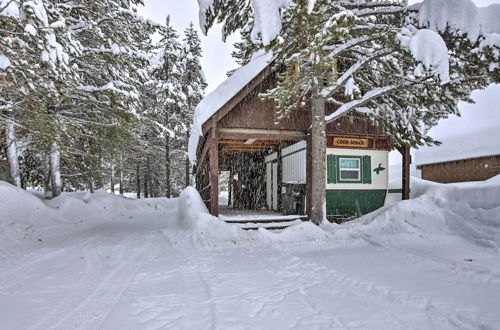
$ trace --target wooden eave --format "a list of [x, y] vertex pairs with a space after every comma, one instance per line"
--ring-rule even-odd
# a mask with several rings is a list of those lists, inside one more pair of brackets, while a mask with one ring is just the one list
[[233, 109], [248, 95], [260, 84], [271, 74], [272, 70], [271, 68], [272, 64], [270, 64], [264, 69], [236, 94], [209, 118], [202, 126], [203, 136], [212, 128], [213, 124], [217, 122]]
[[209, 139], [210, 136], [217, 136], [217, 132], [213, 132], [207, 136], [207, 134], [212, 128], [216, 127], [217, 122], [232, 110], [247, 96], [265, 80], [272, 72], [272, 62], [260, 72], [244, 87], [218, 110], [202, 125], [202, 132], [203, 132], [198, 145], [197, 153], [202, 152], [198, 159], [200, 166], [204, 161], [204, 159], [208, 151]]

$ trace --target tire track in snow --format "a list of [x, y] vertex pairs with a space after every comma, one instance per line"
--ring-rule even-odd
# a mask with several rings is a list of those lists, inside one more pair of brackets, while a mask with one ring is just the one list
[[[256, 301], [259, 307], [257, 313], [261, 313], [265, 308], [274, 308], [276, 304], [280, 304], [287, 298], [295, 303], [300, 301], [303, 307], [296, 310], [307, 311], [307, 314], [296, 313], [295, 318], [289, 320], [288, 328], [300, 328], [302, 327], [324, 329], [345, 329], [349, 327], [336, 315], [334, 315], [329, 311], [323, 307], [322, 302], [317, 302], [307, 295], [306, 290], [312, 288], [319, 286], [323, 283], [318, 279], [307, 276], [312, 269], [303, 268], [299, 271], [290, 266], [289, 255], [282, 254], [278, 257], [274, 255], [270, 257], [268, 251], [263, 252], [259, 252], [259, 257], [251, 255], [252, 258], [265, 269], [272, 273], [278, 282], [273, 284], [273, 292], [269, 292], [263, 296], [259, 297]], [[266, 299], [266, 296], [274, 297], [274, 299]], [[264, 304], [262, 300], [266, 301]]]
[[283, 256], [283, 260], [287, 258], [292, 261], [291, 265], [297, 269], [304, 269], [299, 273], [306, 273], [308, 268], [314, 270], [313, 273], [318, 274], [326, 281], [330, 279], [341, 284], [344, 289], [348, 287], [355, 290], [351, 294], [358, 294], [366, 300], [371, 300], [375, 299], [383, 303], [387, 302], [398, 305], [421, 312], [431, 317], [431, 319], [440, 323], [440, 327], [446, 326], [450, 328], [469, 329], [477, 329], [494, 330], [494, 327], [481, 321], [475, 310], [459, 307], [447, 301], [432, 300], [422, 295], [415, 295], [408, 291], [398, 290], [389, 286], [379, 285], [373, 282], [358, 279], [350, 275], [345, 274], [341, 272], [294, 255], [290, 259], [290, 255], [280, 251]]
[[[120, 250], [122, 257], [118, 265], [114, 267], [105, 277], [97, 281], [97, 286], [85, 298], [58, 320], [53, 320], [53, 325], [45, 329], [95, 329], [99, 328], [120, 300], [132, 280], [143, 263], [151, 247], [152, 243], [153, 233], [150, 233], [145, 243], [142, 237], [135, 239], [128, 240], [126, 244]], [[138, 251], [129, 255], [134, 246], [144, 246]], [[117, 247], [122, 246], [119, 243]]]
[[186, 313], [189, 319], [193, 320], [200, 319], [200, 314], [205, 314], [208, 319], [208, 325], [203, 326], [204, 329], [217, 329], [217, 313], [213, 295], [211, 288], [208, 283], [199, 270], [201, 268], [206, 268], [207, 264], [207, 258], [199, 258], [204, 251], [194, 248], [191, 243], [186, 242], [182, 246], [182, 250], [175, 248], [170, 239], [164, 232], [161, 233], [170, 249], [175, 252], [175, 258], [181, 260], [181, 275], [186, 285], [186, 291], [185, 295], [188, 309]]
[[34, 260], [21, 261], [24, 262], [16, 267], [10, 269], [0, 277], [0, 292], [8, 292], [10, 288], [19, 287], [20, 284], [30, 282], [37, 278], [39, 274], [36, 271], [40, 264], [46, 264], [57, 263], [57, 258], [68, 254], [68, 250], [79, 249], [87, 245], [96, 238], [88, 238], [83, 243], [79, 244], [75, 247], [65, 248], [67, 247], [58, 248], [57, 250], [42, 254], [43, 253], [31, 253], [29, 258], [36, 259]]
[[[30, 327], [29, 330], [40, 329], [50, 329], [54, 328], [55, 324], [66, 317], [94, 293], [99, 287], [102, 281], [103, 267], [102, 260], [98, 252], [98, 248], [104, 246], [102, 243], [106, 237], [101, 237], [99, 241], [96, 237], [87, 240], [88, 244], [80, 251], [75, 248], [67, 251], [69, 255], [83, 255], [83, 258], [86, 262], [86, 270], [84, 276], [75, 284], [76, 290], [67, 292], [65, 298], [58, 302], [58, 304], [41, 319]], [[131, 247], [131, 238], [124, 238], [117, 241], [113, 246], [110, 252], [108, 253], [110, 262], [117, 262], [120, 266], [125, 262], [126, 250]], [[60, 286], [55, 289], [61, 289]]]
[[403, 246], [397, 246], [394, 250], [409, 257], [410, 258], [421, 261], [428, 261], [438, 266], [445, 267], [450, 270], [453, 275], [464, 278], [468, 280], [475, 280], [486, 283], [500, 282], [500, 272], [496, 272], [486, 267], [479, 265], [467, 264], [463, 261], [458, 260], [456, 261], [435, 255], [431, 255]]
[[[128, 280], [125, 288], [121, 292], [115, 304], [110, 308], [106, 314], [106, 316], [102, 318], [98, 327], [100, 329], [104, 329], [108, 320], [109, 320], [115, 311], [118, 306], [122, 301], [126, 293], [133, 285], [134, 281], [143, 282], [143, 278], [137, 279], [137, 275], [147, 262], [150, 263], [156, 261], [156, 254], [163, 250], [161, 248], [163, 245], [163, 237], [159, 231], [157, 232], [152, 232], [151, 235], [153, 236], [152, 240], [149, 245], [148, 252], [145, 254], [140, 263]], [[154, 246], [153, 243], [153, 239], [154, 241]]]

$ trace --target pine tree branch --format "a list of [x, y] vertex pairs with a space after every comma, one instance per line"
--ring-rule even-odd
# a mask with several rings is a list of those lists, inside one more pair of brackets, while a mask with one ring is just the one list
[[321, 94], [324, 98], [328, 98], [334, 94], [338, 89], [344, 85], [346, 81], [367, 64], [378, 58], [392, 53], [392, 49], [382, 49], [374, 52], [372, 56], [363, 59], [359, 61], [350, 67], [334, 84], [323, 89]]

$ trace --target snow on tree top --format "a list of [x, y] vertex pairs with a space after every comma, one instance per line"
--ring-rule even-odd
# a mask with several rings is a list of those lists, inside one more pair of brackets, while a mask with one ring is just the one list
[[196, 161], [196, 153], [199, 139], [202, 135], [202, 125], [214, 114], [242, 89], [254, 78], [268, 66], [273, 57], [272, 53], [256, 53], [250, 62], [237, 70], [227, 79], [201, 101], [195, 109], [194, 113], [192, 130], [189, 142], [188, 153], [189, 158], [194, 164]]
[[[427, 29], [422, 29], [417, 31], [410, 41], [409, 48], [414, 58], [422, 64], [427, 69], [433, 69], [443, 83], [449, 82], [449, 71], [448, 50], [445, 43], [439, 34], [434, 31]], [[422, 75], [421, 65], [419, 65], [415, 71], [415, 75], [418, 76]]]
[[252, 40], [255, 44], [261, 43], [265, 46], [269, 45], [271, 41], [275, 39], [281, 31], [282, 25], [281, 21], [280, 8], [284, 7], [290, 4], [288, 0], [253, 0], [254, 18], [255, 20], [253, 29], [251, 34]]
[[19, 9], [16, 3], [16, 2], [8, 0], [0, 0], [0, 14], [6, 16], [15, 17], [19, 17]]
[[500, 5], [496, 4], [485, 7], [478, 7], [470, 0], [455, 0], [451, 1], [435, 0], [425, 0], [422, 4], [419, 13], [419, 25], [428, 27], [432, 30], [444, 32], [448, 27], [465, 34], [474, 43], [480, 35], [486, 35], [490, 33], [500, 33]]
[[441, 146], [424, 147], [420, 149], [416, 150], [416, 157], [417, 165], [421, 165], [435, 163], [493, 155], [500, 155], [500, 132], [499, 127], [492, 127], [473, 132], [466, 134], [460, 134], [454, 135], [438, 140], [442, 142]]

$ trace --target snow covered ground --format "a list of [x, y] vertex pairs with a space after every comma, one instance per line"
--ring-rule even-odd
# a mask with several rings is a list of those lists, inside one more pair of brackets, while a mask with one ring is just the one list
[[177, 199], [128, 199], [101, 192], [95, 194], [67, 193], [52, 201], [43, 201], [34, 195], [0, 181], [0, 328], [7, 329], [388, 329], [499, 329], [500, 322], [500, 177], [481, 183], [443, 185], [414, 180], [414, 200], [401, 202], [344, 225], [325, 225], [319, 228], [309, 223], [303, 223], [278, 233], [269, 231], [245, 232], [208, 215], [195, 190], [189, 188]]

